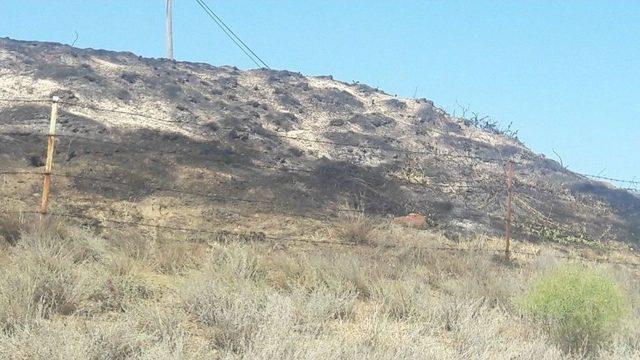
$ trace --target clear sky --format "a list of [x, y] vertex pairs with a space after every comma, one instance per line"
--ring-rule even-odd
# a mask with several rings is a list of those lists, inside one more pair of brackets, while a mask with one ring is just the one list
[[[511, 123], [520, 131], [520, 138], [535, 151], [554, 157], [553, 149], [561, 155], [566, 165], [576, 171], [640, 180], [640, 1], [494, 1], [290, 0], [284, 1], [206, 0], [216, 13], [273, 68], [299, 71], [308, 75], [330, 74], [343, 81], [357, 80], [403, 97], [424, 96], [451, 113], [459, 104], [483, 115], [489, 115], [504, 125]], [[80, 36], [75, 46], [130, 51], [148, 57], [163, 57], [165, 52], [164, 25], [164, 0], [1, 0], [0, 5], [0, 35], [18, 39], [73, 43], [76, 30]], [[235, 65], [241, 68], [255, 67], [216, 27], [193, 0], [174, 0], [175, 57], [179, 60]]]

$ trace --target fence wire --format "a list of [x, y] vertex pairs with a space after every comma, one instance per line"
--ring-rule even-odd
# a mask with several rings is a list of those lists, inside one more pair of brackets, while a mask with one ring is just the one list
[[[290, 135], [277, 132], [261, 133], [250, 128], [222, 126], [218, 126], [215, 131], [253, 131], [252, 135], [267, 140], [284, 139], [302, 142], [329, 145], [339, 148], [350, 148], [404, 154], [408, 156], [425, 155], [432, 156], [438, 159], [459, 159], [475, 160], [485, 163], [498, 163], [506, 166], [509, 162], [524, 166], [530, 165], [531, 161], [523, 159], [511, 159], [500, 156], [483, 156], [471, 154], [448, 153], [436, 150], [415, 150], [401, 149], [388, 145], [376, 145], [358, 144]], [[484, 209], [506, 190], [502, 188], [492, 187], [484, 180], [469, 177], [445, 182], [435, 182], [431, 181], [420, 183], [405, 181], [405, 185], [421, 186], [427, 189], [440, 188], [474, 191], [489, 194], [480, 210]], [[220, 231], [183, 227], [179, 227], [141, 222], [94, 217], [60, 212], [47, 213], [55, 217], [131, 226], [214, 235], [220, 235]], [[174, 187], [147, 186], [142, 190], [154, 192], [168, 192], [219, 201], [244, 202], [251, 204], [274, 205], [274, 200], [249, 199], [182, 189]], [[100, 113], [117, 114], [148, 119], [162, 124], [180, 125], [180, 123], [169, 119], [150, 116], [146, 114], [106, 108], [67, 101], [59, 101], [58, 103], [73, 108], [88, 110]], [[128, 144], [121, 141], [77, 134], [59, 133], [56, 138], [68, 138], [70, 143], [75, 139], [95, 143], [103, 143], [119, 147], [127, 147], [132, 150], [161, 152], [157, 146], [152, 147]], [[533, 216], [536, 221], [566, 231], [572, 230], [556, 223], [529, 203], [534, 200], [524, 193], [515, 195], [514, 200], [521, 210]], [[260, 169], [302, 174], [317, 175], [321, 169], [302, 169], [282, 165], [254, 164], [246, 165], [223, 161], [222, 165], [248, 170]], [[121, 186], [131, 186], [129, 182], [110, 179], [98, 176], [92, 176], [55, 172], [52, 176], [106, 183]], [[283, 241], [352, 246], [359, 246], [357, 244], [334, 241], [311, 240], [303, 238], [299, 238], [263, 235], [265, 239]], [[514, 189], [529, 189], [546, 192], [557, 197], [557, 191], [535, 183], [526, 183], [515, 177], [514, 182]], [[572, 172], [585, 178], [638, 186], [640, 181]], [[25, 137], [30, 136], [46, 137], [51, 135], [42, 132], [4, 131], [0, 135]], [[51, 99], [40, 99], [0, 98], [0, 102], [15, 103], [50, 103]], [[33, 176], [42, 176], [43, 172], [10, 170], [0, 171], [0, 175]], [[468, 249], [445, 247], [418, 247], [419, 249], [449, 251], [473, 251]], [[331, 209], [336, 213], [360, 213], [362, 209]], [[427, 129], [427, 131], [444, 136], [457, 135], [436, 129]], [[36, 211], [20, 211], [6, 210], [5, 213], [40, 213]], [[288, 213], [275, 209], [271, 209], [287, 215], [305, 217], [297, 213]], [[398, 139], [386, 136], [382, 137], [392, 143], [398, 143]], [[498, 252], [505, 251], [500, 249], [483, 249], [479, 251]], [[328, 215], [319, 213], [307, 217], [311, 219]], [[538, 254], [516, 251], [510, 251], [515, 254], [532, 255]], [[317, 206], [300, 207], [317, 211]], [[363, 186], [368, 186], [364, 180], [352, 175], [357, 180], [363, 182]], [[625, 265], [640, 266], [640, 264], [617, 262]], [[309, 129], [296, 129], [297, 132], [309, 132]], [[634, 187], [627, 189], [637, 191]], [[20, 198], [8, 197], [16, 200]], [[348, 134], [360, 134], [352, 132]]]
[[[246, 231], [210, 230], [199, 228], [173, 226], [141, 222], [121, 220], [107, 218], [57, 212], [49, 212], [48, 216], [60, 218], [89, 221], [95, 226], [105, 227], [104, 223], [108, 223], [133, 227], [142, 227], [150, 229], [159, 229], [177, 232], [185, 232], [197, 234], [203, 234], [213, 236], [213, 241], [220, 242], [227, 242], [229, 238], [236, 239], [241, 239], [247, 242], [260, 242], [269, 241], [277, 243], [303, 243], [316, 246], [337, 246], [375, 248], [385, 250], [409, 249], [418, 251], [423, 250], [449, 252], [474, 253], [485, 253], [496, 254], [503, 253], [505, 249], [497, 249], [473, 247], [465, 248], [450, 246], [399, 245], [387, 244], [371, 245], [371, 244], [323, 239], [316, 239], [279, 235], [271, 235], [258, 231]], [[587, 261], [605, 264], [640, 267], [639, 262], [619, 261], [597, 258], [586, 258], [579, 256], [548, 254], [546, 255], [561, 259]], [[6, 214], [16, 214], [22, 216], [26, 214], [41, 215], [39, 212], [27, 210], [0, 210]], [[511, 250], [512, 254], [528, 256], [539, 256], [540, 252], [532, 252], [516, 250]]]

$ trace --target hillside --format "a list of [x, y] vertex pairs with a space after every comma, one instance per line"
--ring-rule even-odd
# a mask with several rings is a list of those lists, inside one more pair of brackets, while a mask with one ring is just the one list
[[[129, 359], [301, 359], [456, 359], [640, 359], [640, 254], [630, 247], [637, 245], [640, 205], [639, 195], [590, 180], [528, 150], [520, 141], [475, 120], [453, 118], [427, 100], [401, 99], [370, 87], [284, 71], [252, 70], [141, 58], [129, 53], [74, 48], [57, 44], [0, 39], [0, 360]], [[52, 95], [60, 98], [50, 216], [34, 215], [40, 203], [45, 150]], [[514, 236], [510, 258], [503, 257], [507, 162], [514, 162]], [[393, 220], [412, 211], [429, 215], [428, 228], [414, 228]]]
[[[328, 77], [308, 77], [288, 71], [258, 70], [242, 71], [232, 67], [144, 58], [128, 53], [76, 48], [58, 44], [0, 39], [0, 99], [47, 99], [54, 95], [62, 98], [55, 171], [76, 176], [55, 179], [52, 210], [99, 219], [105, 217], [159, 224], [258, 230], [273, 234], [274, 223], [278, 233], [297, 234], [319, 221], [354, 209], [383, 218], [415, 212], [428, 215], [431, 225], [453, 239], [480, 233], [502, 234], [506, 194], [505, 162], [509, 159], [515, 161], [515, 230], [518, 237], [566, 242], [621, 241], [637, 244], [640, 224], [640, 198], [634, 194], [573, 173], [500, 132], [482, 129], [463, 119], [453, 118], [426, 99], [401, 99], [365, 85], [340, 82]], [[18, 135], [5, 133], [46, 133], [50, 103], [0, 102], [0, 140], [0, 171], [41, 171], [45, 139], [38, 134]], [[8, 195], [1, 205], [13, 209], [35, 209], [41, 180], [38, 176], [6, 176], [1, 191]], [[98, 220], [86, 224], [100, 225]]]

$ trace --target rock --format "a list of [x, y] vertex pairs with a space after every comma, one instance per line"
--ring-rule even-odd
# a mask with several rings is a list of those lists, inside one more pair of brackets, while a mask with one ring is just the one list
[[418, 229], [427, 229], [428, 225], [427, 217], [423, 215], [415, 213], [411, 213], [406, 216], [398, 217], [394, 218], [394, 223], [402, 225], [408, 227]]

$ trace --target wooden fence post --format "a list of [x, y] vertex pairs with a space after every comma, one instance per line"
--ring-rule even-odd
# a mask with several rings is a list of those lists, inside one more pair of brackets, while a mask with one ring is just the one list
[[505, 258], [509, 262], [511, 253], [510, 247], [511, 237], [512, 210], [513, 186], [514, 164], [512, 160], [508, 161], [507, 178], [507, 210], [505, 228], [505, 235], [506, 239], [505, 250]]
[[54, 96], [52, 102], [49, 133], [48, 136], [47, 153], [44, 174], [44, 181], [41, 206], [39, 211], [40, 215], [40, 221], [42, 226], [45, 217], [48, 212], [49, 196], [51, 187], [55, 141], [56, 133], [56, 127], [58, 111], [58, 104], [59, 98]]

